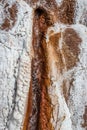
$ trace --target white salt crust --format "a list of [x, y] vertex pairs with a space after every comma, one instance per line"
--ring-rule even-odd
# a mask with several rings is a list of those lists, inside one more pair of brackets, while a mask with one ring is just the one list
[[[10, 1], [5, 1], [9, 3], [10, 7], [11, 6], [16, 2], [17, 6], [18, 13], [17, 14], [17, 20], [15, 25], [10, 31], [0, 30], [0, 90], [1, 88], [0, 97], [0, 130], [19, 130], [22, 128], [26, 105], [28, 93], [29, 91], [29, 87], [31, 75], [31, 68], [32, 48], [32, 26], [33, 14], [32, 8], [30, 8], [24, 1], [15, 1], [8, 0]], [[3, 15], [0, 15], [0, 24], [3, 23], [4, 16], [3, 9], [4, 5], [2, 4], [0, 4], [1, 14]]]

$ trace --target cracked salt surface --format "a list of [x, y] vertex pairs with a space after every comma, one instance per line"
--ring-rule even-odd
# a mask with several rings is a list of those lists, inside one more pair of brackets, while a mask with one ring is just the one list
[[[0, 29], [0, 90], [1, 88], [2, 92], [0, 92], [0, 116], [0, 130], [17, 130], [21, 129], [23, 123], [23, 119], [25, 112], [26, 107], [25, 106], [27, 101], [27, 97], [29, 89], [30, 76], [31, 70], [31, 58], [32, 56], [31, 51], [32, 45], [31, 47], [32, 39], [32, 10], [25, 2], [21, 1], [17, 1], [18, 7], [18, 11], [16, 24], [15, 24], [14, 28], [13, 28], [7, 32], [5, 30], [1, 31]], [[13, 4], [15, 1], [16, 0], [12, 1], [11, 0], [7, 2], [9, 2], [9, 5], [13, 5]], [[2, 17], [5, 15], [0, 15], [0, 20], [2, 20], [0, 23], [4, 22]], [[4, 5], [0, 5], [1, 8], [3, 8], [3, 6]], [[2, 10], [2, 14], [3, 14], [3, 9]]]
[[72, 115], [72, 117], [71, 117], [73, 125], [73, 129], [78, 130], [85, 130], [85, 128], [82, 128], [81, 125], [83, 121], [82, 117], [84, 113], [84, 109], [87, 104], [87, 78], [86, 79], [87, 75], [87, 27], [86, 27], [82, 25], [76, 24], [78, 25], [74, 25], [73, 28], [76, 29], [82, 39], [82, 44], [81, 42], [80, 48], [79, 63], [77, 65], [76, 70], [74, 74], [74, 81], [73, 86], [71, 90], [71, 94], [69, 104], [69, 106], [73, 106], [70, 108]]

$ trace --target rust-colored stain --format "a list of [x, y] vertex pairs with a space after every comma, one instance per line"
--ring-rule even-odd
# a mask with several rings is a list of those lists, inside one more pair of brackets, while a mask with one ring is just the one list
[[[61, 37], [61, 33], [57, 33], [52, 35], [51, 35], [49, 39], [50, 44], [56, 49], [54, 50], [57, 50], [59, 42], [59, 38]], [[53, 33], [52, 30], [51, 33]]]
[[64, 40], [63, 45], [63, 53], [65, 58], [66, 64], [66, 68], [69, 69], [70, 69], [75, 66], [79, 59], [78, 60], [78, 56], [80, 52], [79, 45], [81, 44], [82, 40], [81, 39], [74, 29], [70, 28], [68, 28], [64, 31], [63, 36], [63, 42]]
[[15, 19], [17, 15], [17, 8], [16, 4], [13, 4], [11, 8], [8, 8], [8, 10], [10, 14], [10, 19], [14, 21], [15, 22], [14, 18]]
[[46, 45], [46, 43], [44, 39], [42, 44], [43, 48], [43, 52], [46, 52], [44, 54], [44, 58], [42, 72], [42, 79], [41, 84], [42, 88], [41, 86], [42, 90], [41, 88], [42, 92], [41, 90], [41, 95], [40, 110], [40, 115], [39, 126], [39, 130], [53, 130], [53, 128], [51, 122], [50, 122], [52, 110], [50, 96], [49, 98], [48, 92], [48, 88], [50, 85], [50, 80], [48, 76], [49, 69], [48, 62], [47, 56], [48, 57]]
[[10, 20], [7, 18], [5, 18], [4, 23], [3, 23], [1, 28], [2, 30], [10, 28]]
[[2, 30], [7, 30], [11, 29], [14, 25], [16, 21], [17, 13], [18, 9], [17, 11], [17, 5], [15, 4], [13, 4], [11, 8], [9, 8], [9, 4], [7, 2], [4, 8], [6, 8], [4, 9], [8, 8], [9, 18], [7, 16], [7, 11], [5, 10], [6, 17], [5, 18], [4, 22], [1, 27]]
[[[63, 33], [63, 45], [62, 52], [64, 56], [65, 60], [66, 69], [68, 70], [73, 68], [75, 65], [76, 67], [76, 65], [79, 60], [78, 55], [79, 57], [80, 49], [79, 47], [82, 41], [82, 40], [79, 36], [74, 29], [70, 28], [67, 28]], [[74, 79], [69, 80], [68, 78], [66, 81], [65, 79], [62, 85], [63, 91], [63, 92], [66, 102], [68, 101], [70, 94], [71, 86], [73, 86], [73, 81]], [[68, 81], [68, 86], [67, 84]]]
[[48, 27], [52, 24], [50, 20], [49, 19], [48, 21], [49, 17], [47, 13], [44, 9], [40, 8], [39, 8], [35, 10], [34, 24], [33, 31], [33, 40], [34, 58], [32, 59], [32, 63], [31, 80], [31, 86], [29, 91], [31, 91], [29, 95], [27, 110], [26, 114], [26, 118], [25, 118], [23, 130], [53, 130], [50, 121], [52, 108], [51, 107], [50, 97], [49, 99], [47, 88], [50, 86], [50, 81], [48, 75], [48, 71], [49, 69], [47, 63], [47, 59], [46, 42], [45, 35]]
[[74, 22], [74, 16], [75, 12], [76, 0], [63, 0], [63, 1], [60, 7], [58, 7], [58, 13], [59, 15], [58, 16], [60, 21], [65, 24], [73, 24]]
[[64, 97], [67, 103], [68, 100], [69, 94], [69, 88], [67, 88], [67, 82], [68, 81], [64, 80], [62, 85]]
[[[50, 38], [49, 38], [49, 42], [48, 42], [48, 54], [49, 54], [48, 60], [50, 65], [52, 63], [52, 60], [55, 61], [55, 63], [58, 70], [60, 71], [61, 74], [64, 67], [63, 59], [62, 59], [62, 55], [61, 55], [60, 48], [59, 48], [59, 39], [61, 38], [61, 33], [57, 33], [50, 36]], [[51, 60], [51, 59], [53, 59]], [[51, 62], [51, 63], [50, 63]]]
[[50, 122], [52, 110], [51, 103], [51, 101], [48, 94], [48, 90], [46, 84], [47, 83], [42, 83], [42, 89], [41, 98], [40, 111], [40, 119], [39, 126], [39, 130], [53, 130], [52, 124]]
[[81, 39], [75, 31], [75, 30], [71, 28], [67, 28], [64, 32], [63, 37], [64, 37], [64, 41], [69, 48], [71, 50], [69, 51], [76, 55], [78, 56], [78, 55], [80, 51], [79, 46], [82, 40]]

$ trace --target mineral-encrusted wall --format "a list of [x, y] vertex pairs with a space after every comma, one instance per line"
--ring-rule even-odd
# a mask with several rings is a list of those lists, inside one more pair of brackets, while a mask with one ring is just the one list
[[85, 0], [43, 0], [0, 0], [0, 91], [0, 130], [87, 130], [87, 77], [87, 19], [87, 1]]
[[1, 89], [0, 96], [0, 130], [20, 130], [18, 129], [22, 128], [23, 122], [23, 118], [25, 113], [26, 107], [26, 102], [28, 95], [30, 83], [31, 73], [31, 69], [32, 45], [32, 23], [33, 13], [32, 8], [29, 7], [25, 2], [21, 1], [20, 2], [8, 0], [4, 1], [2, 1], [4, 0], [0, 1], [0, 48], [0, 91]]

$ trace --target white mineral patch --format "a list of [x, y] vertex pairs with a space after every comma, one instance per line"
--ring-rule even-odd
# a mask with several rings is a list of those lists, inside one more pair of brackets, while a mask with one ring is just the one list
[[[17, 16], [17, 20], [15, 26], [10, 30], [8, 32], [4, 30], [2, 32], [0, 29], [0, 90], [1, 88], [0, 97], [0, 130], [20, 130], [22, 126], [23, 123], [23, 119], [25, 112], [26, 107], [25, 106], [27, 101], [27, 97], [29, 89], [30, 80], [31, 70], [31, 61], [32, 55], [31, 51], [32, 47], [32, 22], [32, 9], [23, 1], [17, 1], [17, 7], [18, 11]], [[0, 4], [0, 10], [1, 8], [0, 14], [1, 12], [0, 19], [0, 24], [2, 24], [4, 19], [4, 8], [3, 10], [4, 5], [2, 4]], [[9, 4], [11, 7], [14, 3], [15, 1], [11, 0], [6, 2], [10, 3]]]
[[77, 0], [76, 3], [77, 7], [76, 5], [76, 15], [75, 19], [76, 23], [79, 23], [83, 14], [84, 14], [84, 11], [87, 11], [87, 1], [85, 0]]
[[60, 6], [61, 5], [63, 0], [56, 0], [57, 4]]

